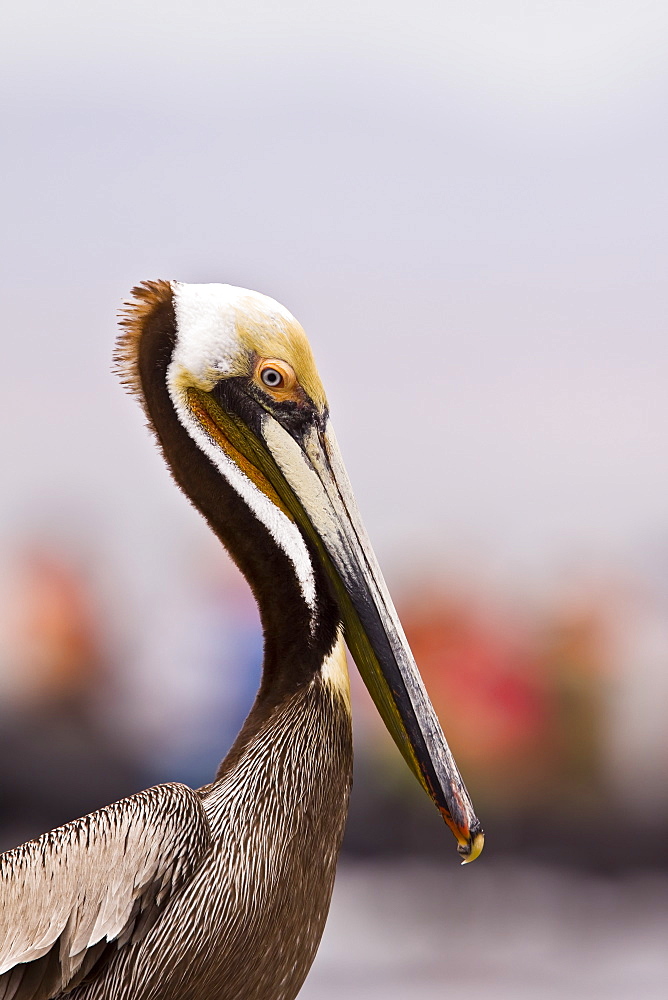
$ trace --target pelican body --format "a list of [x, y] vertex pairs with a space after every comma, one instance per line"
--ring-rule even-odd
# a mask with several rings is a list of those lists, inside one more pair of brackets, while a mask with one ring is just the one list
[[291, 1000], [297, 995], [314, 957], [325, 924], [347, 811], [352, 771], [351, 711], [345, 648], [346, 642], [383, 718], [404, 757], [454, 833], [465, 862], [482, 850], [483, 833], [418, 673], [362, 525], [331, 427], [326, 399], [304, 331], [287, 309], [262, 294], [221, 284], [196, 285], [159, 281], [139, 285], [124, 313], [116, 360], [122, 379], [139, 398], [176, 483], [205, 518], [247, 578], [258, 602], [264, 635], [263, 678], [253, 708], [212, 783], [196, 791], [176, 783], [153, 787], [59, 828], [0, 856], [0, 1000], [48, 1000], [66, 994], [73, 1000]]

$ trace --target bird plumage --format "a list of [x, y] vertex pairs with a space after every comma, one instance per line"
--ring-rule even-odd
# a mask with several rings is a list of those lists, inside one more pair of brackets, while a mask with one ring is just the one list
[[131, 941], [142, 939], [170, 898], [190, 880], [211, 848], [211, 830], [201, 798], [191, 789], [176, 783], [153, 787], [58, 828], [0, 856], [1, 907], [0, 912], [0, 999], [52, 997], [84, 978], [94, 966]]

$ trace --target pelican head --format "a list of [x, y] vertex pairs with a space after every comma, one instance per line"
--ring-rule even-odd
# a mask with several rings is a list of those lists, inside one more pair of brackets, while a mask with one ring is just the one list
[[483, 833], [416, 666], [359, 515], [331, 424], [327, 401], [304, 330], [287, 309], [266, 295], [224, 284], [188, 284], [159, 281], [138, 286], [123, 319], [125, 331], [116, 357], [127, 381], [137, 389], [174, 477], [212, 526], [248, 578], [259, 603], [265, 636], [264, 687], [281, 692], [283, 663], [292, 663], [292, 675], [317, 670], [347, 699], [347, 673], [332, 669], [332, 652], [341, 631], [372, 698], [402, 755], [454, 834], [464, 862], [475, 859], [483, 848]]

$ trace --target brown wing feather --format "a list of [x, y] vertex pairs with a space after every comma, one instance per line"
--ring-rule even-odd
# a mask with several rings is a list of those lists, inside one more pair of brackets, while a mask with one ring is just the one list
[[177, 783], [155, 786], [58, 828], [37, 839], [0, 855], [0, 1000], [47, 1000], [80, 981], [109, 951], [110, 941], [115, 949], [144, 935], [163, 905], [194, 874], [210, 845], [210, 828], [198, 793]]

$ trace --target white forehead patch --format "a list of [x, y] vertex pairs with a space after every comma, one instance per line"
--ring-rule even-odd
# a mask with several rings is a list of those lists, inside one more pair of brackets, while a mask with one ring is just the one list
[[296, 322], [288, 310], [275, 300], [258, 292], [222, 283], [190, 284], [172, 281], [177, 339], [172, 358], [177, 369], [188, 371], [197, 379], [206, 379], [213, 371], [222, 375], [233, 373], [235, 360], [242, 349], [237, 332], [237, 321], [245, 315], [266, 317], [267, 324]]

